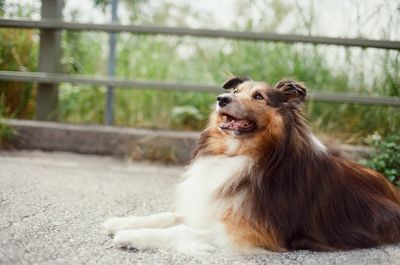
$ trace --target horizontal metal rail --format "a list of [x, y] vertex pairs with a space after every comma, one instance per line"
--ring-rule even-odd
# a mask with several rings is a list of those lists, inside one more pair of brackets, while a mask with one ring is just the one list
[[61, 83], [84, 84], [88, 84], [101, 86], [120, 87], [127, 87], [141, 89], [148, 89], [150, 88], [158, 90], [174, 90], [181, 91], [204, 92], [216, 92], [219, 86], [211, 85], [207, 85], [185, 84], [166, 81], [149, 80], [127, 79], [115, 77], [102, 76], [73, 75], [52, 73], [34, 72], [1, 71], [0, 72], [0, 81], [14, 81], [40, 83]]
[[63, 30], [86, 31], [125, 32], [140, 34], [157, 34], [183, 36], [189, 36], [215, 38], [238, 39], [242, 40], [265, 41], [293, 43], [303, 43], [331, 45], [352, 46], [366, 48], [375, 48], [400, 50], [400, 41], [379, 40], [339, 38], [315, 36], [298, 35], [292, 34], [283, 34], [256, 32], [240, 31], [215, 30], [211, 29], [198, 29], [178, 27], [151, 26], [139, 25], [105, 24], [82, 23], [68, 22], [57, 20], [42, 20], [38, 21], [32, 20], [0, 19], [0, 27], [35, 29], [50, 29]]
[[[148, 89], [181, 91], [200, 92], [207, 92], [218, 93], [222, 91], [220, 86], [209, 84], [202, 85], [177, 83], [168, 81], [143, 80], [131, 79], [126, 79], [114, 77], [98, 76], [92, 76], [74, 75], [50, 73], [32, 72], [0, 71], [0, 81], [14, 81], [40, 83], [62, 83], [85, 84], [89, 84], [103, 86], [108, 86], [126, 88]], [[312, 100], [326, 102], [351, 103], [369, 105], [380, 105], [400, 107], [400, 98], [396, 97], [375, 97], [350, 93], [339, 93], [313, 92], [308, 96]]]

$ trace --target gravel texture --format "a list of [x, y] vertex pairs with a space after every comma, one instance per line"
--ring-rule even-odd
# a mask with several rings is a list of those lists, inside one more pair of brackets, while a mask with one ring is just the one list
[[108, 217], [130, 215], [144, 215], [168, 210], [172, 200], [173, 189], [184, 169], [180, 167], [175, 167], [143, 163], [134, 163], [101, 156], [88, 156], [64, 153], [20, 152], [0, 152], [0, 264], [154, 264], [296, 264], [400, 264], [400, 245], [345, 252], [323, 253], [314, 253], [306, 251], [300, 251], [280, 254], [276, 253], [254, 256], [238, 256], [221, 252], [199, 257], [192, 257], [181, 254], [162, 251], [149, 251], [139, 252], [117, 249], [112, 246], [111, 239], [101, 232], [100, 223]]

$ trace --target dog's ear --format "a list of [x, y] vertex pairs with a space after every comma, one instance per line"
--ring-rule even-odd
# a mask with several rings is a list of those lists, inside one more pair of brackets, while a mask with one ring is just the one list
[[222, 88], [227, 89], [233, 89], [237, 87], [239, 85], [245, 82], [246, 81], [250, 80], [249, 78], [245, 77], [233, 77], [225, 82], [222, 86]]
[[306, 97], [307, 91], [307, 89], [304, 84], [287, 79], [284, 79], [280, 81], [275, 85], [275, 88], [281, 91], [283, 96], [284, 100], [288, 102], [293, 101], [300, 102], [304, 102]]

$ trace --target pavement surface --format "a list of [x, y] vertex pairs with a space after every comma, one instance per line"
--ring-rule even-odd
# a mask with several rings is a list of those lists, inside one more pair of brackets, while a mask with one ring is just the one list
[[100, 225], [102, 221], [111, 216], [144, 215], [169, 210], [172, 199], [173, 189], [183, 171], [183, 167], [175, 167], [143, 163], [136, 163], [118, 160], [108, 157], [80, 155], [64, 153], [20, 152], [11, 153], [0, 153], [0, 264], [157, 264], [299, 264], [400, 264], [400, 245], [345, 252], [315, 253], [307, 251], [300, 251], [279, 254], [275, 253], [253, 256], [242, 256], [216, 252], [207, 256], [195, 257], [164, 251], [146, 251], [138, 252], [114, 248], [110, 238], [102, 233]]

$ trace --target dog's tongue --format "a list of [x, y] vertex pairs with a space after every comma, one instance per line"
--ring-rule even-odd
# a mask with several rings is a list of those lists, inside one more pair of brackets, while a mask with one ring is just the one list
[[243, 120], [232, 118], [234, 117], [223, 116], [223, 120], [221, 126], [223, 128], [237, 130], [241, 128], [248, 128], [252, 126], [252, 122], [247, 120]]

